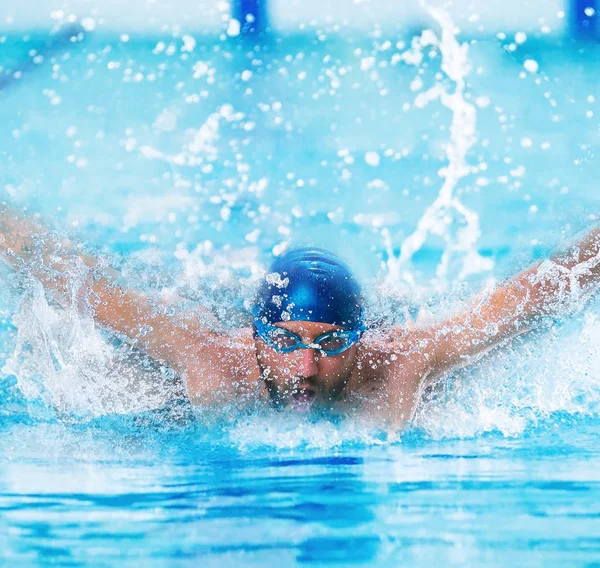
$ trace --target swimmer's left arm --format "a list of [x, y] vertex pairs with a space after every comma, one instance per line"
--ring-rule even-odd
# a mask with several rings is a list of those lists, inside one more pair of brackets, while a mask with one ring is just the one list
[[430, 348], [434, 355], [434, 376], [451, 368], [467, 364], [473, 357], [533, 328], [545, 318], [558, 316], [567, 313], [586, 299], [600, 281], [600, 228], [595, 228], [574, 246], [548, 260], [526, 270], [499, 286], [463, 313], [429, 330]]

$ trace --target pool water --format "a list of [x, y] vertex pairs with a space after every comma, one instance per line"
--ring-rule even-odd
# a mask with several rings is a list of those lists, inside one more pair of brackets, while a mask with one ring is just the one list
[[[126, 280], [152, 293], [167, 289], [201, 302], [231, 326], [247, 322], [247, 303], [262, 268], [285, 246], [310, 242], [331, 248], [346, 256], [366, 286], [372, 315], [401, 323], [407, 306], [429, 318], [449, 310], [490, 281], [498, 281], [539, 258], [597, 220], [600, 127], [598, 45], [535, 37], [511, 50], [511, 39], [478, 40], [469, 46], [464, 99], [477, 110], [475, 139], [466, 156], [473, 169], [458, 182], [454, 193], [476, 216], [480, 235], [469, 249], [456, 248], [443, 280], [435, 275], [448, 243], [460, 243], [462, 219], [450, 219], [443, 236], [428, 236], [403, 269], [411, 278], [390, 278], [404, 242], [440, 191], [453, 113], [435, 100], [422, 108], [414, 99], [436, 84], [453, 89], [434, 47], [416, 67], [397, 57], [410, 48], [411, 37], [306, 34], [269, 38], [259, 45], [237, 38], [199, 37], [191, 52], [178, 37], [137, 38], [89, 34], [31, 65], [31, 48], [42, 54], [47, 38], [7, 36], [0, 54], [2, 71], [0, 149], [3, 189], [15, 203], [31, 208], [122, 268]], [[599, 329], [598, 302], [451, 375], [423, 399], [412, 427], [404, 433], [377, 432], [360, 423], [296, 422], [277, 415], [248, 416], [217, 424], [203, 421], [181, 400], [178, 379], [97, 330], [85, 317], [53, 307], [33, 281], [4, 272], [0, 295], [2, 379], [0, 383], [0, 540], [4, 559], [23, 565], [296, 565], [588, 565], [600, 559]], [[480, 270], [460, 279], [461, 261], [474, 251], [488, 261]]]
[[337, 448], [298, 447], [294, 449], [263, 446], [258, 439], [239, 447], [239, 439], [206, 432], [200, 426], [156, 432], [146, 425], [103, 423], [77, 427], [58, 424], [13, 425], [3, 431], [2, 505], [2, 555], [24, 565], [38, 562], [65, 565], [147, 564], [166, 565], [251, 565], [342, 564], [396, 566], [400, 563], [425, 567], [433, 564], [456, 565], [589, 565], [599, 558], [598, 421], [562, 415], [516, 438], [497, 434], [467, 439], [435, 441], [412, 434], [401, 443], [346, 441]]

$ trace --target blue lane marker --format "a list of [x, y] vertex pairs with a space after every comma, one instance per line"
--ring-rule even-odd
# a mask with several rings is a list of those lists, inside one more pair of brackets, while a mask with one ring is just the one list
[[599, 18], [598, 11], [599, 7], [598, 0], [572, 0], [572, 24], [575, 37], [580, 38], [599, 38], [598, 19]]
[[241, 23], [240, 31], [242, 35], [254, 35], [265, 31], [267, 26], [267, 0], [235, 0], [234, 5], [234, 17]]

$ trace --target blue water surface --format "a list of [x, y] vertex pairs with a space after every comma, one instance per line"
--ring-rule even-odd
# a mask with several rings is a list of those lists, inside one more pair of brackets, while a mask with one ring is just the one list
[[599, 531], [598, 421], [558, 415], [542, 426], [515, 439], [493, 434], [473, 439], [435, 442], [413, 433], [400, 443], [375, 445], [347, 442], [336, 448], [283, 450], [257, 444], [239, 450], [235, 441], [195, 426], [166, 432], [139, 425], [94, 424], [79, 428], [57, 424], [32, 425], [16, 424], [3, 428], [2, 506], [2, 546], [4, 558], [24, 563], [75, 565], [125, 564], [190, 565], [200, 562], [209, 565], [337, 564], [416, 565], [505, 565], [511, 563], [534, 565], [589, 564], [599, 558]]

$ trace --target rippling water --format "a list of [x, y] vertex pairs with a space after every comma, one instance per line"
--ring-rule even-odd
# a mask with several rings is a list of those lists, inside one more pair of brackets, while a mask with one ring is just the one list
[[116, 562], [134, 565], [151, 561], [157, 564], [255, 565], [324, 563], [428, 566], [434, 563], [504, 565], [513, 562], [530, 565], [581, 564], [595, 561], [599, 555], [600, 483], [597, 421], [560, 414], [515, 439], [496, 434], [473, 439], [434, 441], [413, 432], [400, 442], [364, 443], [357, 439], [318, 449], [309, 429], [295, 439], [296, 449], [264, 445], [259, 436], [265, 425], [254, 424], [253, 442], [240, 447], [235, 437], [196, 426], [162, 430], [138, 424], [98, 423], [79, 428], [55, 424], [14, 424], [3, 429], [2, 446], [3, 460], [0, 497], [3, 556], [19, 561], [93, 565]]

